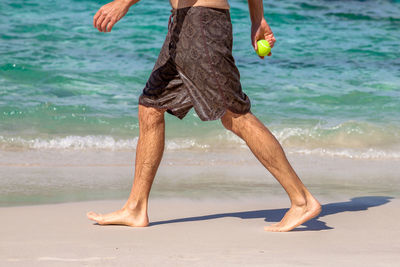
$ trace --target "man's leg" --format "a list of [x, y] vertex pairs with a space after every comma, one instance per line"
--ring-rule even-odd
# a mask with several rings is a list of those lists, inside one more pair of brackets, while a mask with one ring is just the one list
[[129, 198], [122, 209], [115, 212], [103, 215], [92, 212], [87, 213], [88, 218], [102, 224], [121, 224], [131, 226], [148, 226], [148, 217], [147, 213], [149, 193], [155, 176], [163, 155], [165, 140], [165, 129], [164, 110], [139, 105], [138, 118], [139, 116], [139, 137], [136, 151], [135, 170], [134, 180]]
[[225, 128], [231, 131], [243, 139], [257, 158], [271, 173], [285, 189], [291, 201], [291, 207], [279, 223], [264, 228], [268, 231], [289, 231], [318, 215], [321, 211], [321, 207], [318, 201], [314, 198], [301, 181], [289, 163], [281, 146], [278, 141], [268, 129], [250, 112], [243, 114], [236, 114], [228, 110], [221, 119], [221, 121]]

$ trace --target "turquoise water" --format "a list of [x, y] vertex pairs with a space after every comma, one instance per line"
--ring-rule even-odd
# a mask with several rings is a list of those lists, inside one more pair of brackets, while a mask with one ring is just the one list
[[[314, 0], [264, 1], [265, 16], [275, 34], [277, 41], [270, 57], [263, 61], [256, 56], [250, 44], [250, 24], [247, 1], [230, 1], [234, 35], [234, 56], [240, 72], [244, 92], [251, 98], [252, 112], [266, 124], [288, 150], [297, 153], [369, 158], [400, 158], [400, 1], [320, 1]], [[116, 25], [111, 33], [101, 33], [92, 27], [93, 16], [100, 7], [109, 1], [32, 1], [0, 1], [0, 149], [130, 149], [135, 147], [138, 134], [137, 105], [139, 95], [151, 71], [166, 33], [170, 7], [167, 0], [142, 0]], [[202, 122], [192, 109], [183, 122], [167, 113], [167, 149], [208, 149], [212, 147], [233, 147], [244, 144], [224, 129], [219, 121]]]

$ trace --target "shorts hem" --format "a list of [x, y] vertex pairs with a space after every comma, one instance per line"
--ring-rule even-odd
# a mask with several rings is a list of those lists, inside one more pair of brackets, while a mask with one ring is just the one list
[[139, 99], [138, 104], [141, 105], [148, 107], [152, 107], [157, 109], [164, 110], [168, 113], [180, 119], [181, 120], [185, 117], [190, 110], [190, 108], [188, 111], [181, 113], [176, 113], [171, 110], [175, 108], [171, 106], [164, 106], [156, 104], [148, 103], [144, 103], [146, 102], [141, 101], [142, 97], [140, 95]]

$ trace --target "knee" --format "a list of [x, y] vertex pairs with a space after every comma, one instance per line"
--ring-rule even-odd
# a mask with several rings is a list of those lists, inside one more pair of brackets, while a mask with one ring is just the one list
[[225, 115], [221, 117], [221, 122], [222, 124], [226, 129], [231, 131], [232, 129], [232, 120], [231, 116], [228, 115], [228, 111], [224, 114]]
[[139, 110], [138, 114], [139, 120], [139, 127], [142, 128], [151, 128], [163, 123], [164, 123], [164, 117], [165, 109], [159, 109], [142, 105], [139, 105]]
[[227, 110], [225, 114], [221, 117], [221, 122], [226, 129], [232, 131], [236, 133], [238, 132], [241, 126], [240, 125], [246, 118], [246, 114], [238, 114], [233, 112], [229, 110]]

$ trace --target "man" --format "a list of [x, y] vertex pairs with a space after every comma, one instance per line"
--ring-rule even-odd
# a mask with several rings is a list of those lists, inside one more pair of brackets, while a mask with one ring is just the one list
[[[280, 144], [272, 134], [250, 111], [250, 100], [242, 91], [239, 79], [239, 74], [232, 56], [232, 28], [227, 0], [170, 0], [172, 12], [168, 26], [168, 33], [156, 63], [143, 91], [139, 98], [139, 137], [137, 145], [134, 180], [130, 195], [123, 208], [115, 212], [103, 215], [92, 212], [87, 213], [88, 218], [100, 224], [119, 224], [137, 227], [147, 226], [149, 222], [147, 213], [149, 193], [163, 154], [165, 126], [164, 115], [165, 111], [182, 119], [193, 106], [202, 121], [220, 119], [224, 127], [243, 139], [260, 162], [266, 167], [285, 189], [291, 201], [291, 207], [280, 222], [263, 228], [268, 231], [289, 231], [318, 215], [321, 210], [320, 204], [305, 187], [289, 163]], [[117, 21], [125, 15], [130, 7], [140, 0], [116, 0], [101, 7], [94, 17], [94, 25], [100, 32], [109, 32]], [[274, 36], [264, 17], [262, 0], [248, 0], [250, 15], [252, 23], [251, 32], [252, 46], [257, 49], [257, 40], [266, 39], [273, 48], [275, 41]]]

